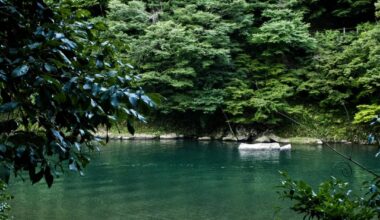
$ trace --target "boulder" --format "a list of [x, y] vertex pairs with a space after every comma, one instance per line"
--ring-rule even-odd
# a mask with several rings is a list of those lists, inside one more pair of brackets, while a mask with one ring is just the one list
[[159, 136], [160, 139], [177, 139], [178, 137], [178, 135], [174, 133], [170, 133], [168, 134], [164, 134]]
[[221, 140], [222, 140], [222, 139], [224, 136], [224, 131], [221, 129], [219, 129], [217, 130], [211, 134], [209, 135], [213, 138], [211, 139]]
[[300, 137], [289, 138], [289, 143], [298, 144], [319, 144], [319, 145], [323, 144], [323, 141], [320, 139], [316, 138]]
[[247, 127], [242, 126], [238, 126], [236, 129], [236, 135], [240, 141], [252, 140], [253, 137], [257, 136], [257, 131], [255, 129]]
[[237, 136], [237, 137], [233, 135], [229, 134], [221, 139], [224, 141], [247, 141], [248, 139], [248, 137], [244, 136]]
[[254, 142], [261, 143], [267, 143], [271, 142], [271, 140], [268, 136], [262, 135], [264, 136], [261, 136], [255, 139]]
[[221, 139], [224, 141], [237, 141], [236, 137], [233, 135], [229, 134]]
[[158, 136], [157, 135], [147, 134], [135, 134], [135, 135], [129, 138], [129, 140], [149, 140], [158, 139]]
[[290, 143], [290, 140], [285, 138], [282, 138], [274, 134], [269, 134], [268, 137], [270, 140], [275, 142], [282, 143]]
[[212, 140], [212, 138], [207, 136], [202, 136], [204, 137], [198, 137], [198, 140], [203, 141], [208, 141]]

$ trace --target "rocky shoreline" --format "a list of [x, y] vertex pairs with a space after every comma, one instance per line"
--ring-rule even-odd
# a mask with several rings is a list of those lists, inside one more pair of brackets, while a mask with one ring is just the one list
[[264, 143], [275, 142], [287, 144], [322, 144], [325, 142], [334, 143], [338, 143], [351, 144], [351, 142], [343, 140], [324, 140], [316, 138], [306, 137], [297, 137], [283, 138], [271, 133], [271, 134], [262, 135], [255, 138], [253, 138], [242, 136], [234, 136], [230, 134], [223, 136], [216, 137], [214, 136], [188, 136], [181, 134], [172, 133], [162, 134], [147, 134], [141, 133], [133, 135], [127, 134], [117, 134], [111, 133], [99, 132], [95, 134], [95, 136], [102, 139], [106, 139], [108, 135], [108, 140], [119, 140], [123, 141], [136, 140], [179, 140], [188, 139], [202, 141], [219, 141], [242, 142]]

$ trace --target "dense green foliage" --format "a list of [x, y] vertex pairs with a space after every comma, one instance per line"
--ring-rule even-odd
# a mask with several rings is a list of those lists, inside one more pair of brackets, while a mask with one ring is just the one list
[[256, 124], [266, 127], [282, 125], [284, 121], [283, 113], [301, 120], [309, 109], [315, 109], [330, 120], [346, 118], [352, 119], [358, 105], [378, 103], [379, 99], [378, 92], [379, 26], [375, 21], [375, 0], [353, 1], [324, 1], [320, 0], [264, 1], [245, 0], [223, 1], [210, 0], [162, 1], [111, 0], [107, 14], [107, 22], [114, 34], [128, 45], [131, 62], [136, 66], [142, 77], [140, 84], [150, 92], [160, 93], [165, 99], [155, 118], [177, 124], [182, 122], [186, 128], [191, 122], [201, 128], [211, 120], [216, 124], [224, 124], [226, 119], [222, 113], [226, 113], [229, 119], [234, 125], [245, 124], [249, 125]]
[[126, 120], [132, 133], [131, 120], [145, 120], [136, 110], [139, 102], [144, 102], [149, 105], [154, 105], [143, 91], [136, 86], [136, 76], [130, 73], [131, 68], [122, 55], [116, 40], [102, 38], [107, 29], [104, 23], [88, 20], [92, 17], [90, 12], [81, 8], [76, 2], [62, 1], [58, 3], [39, 1], [14, 1], [0, 0], [0, 26], [4, 29], [0, 34], [0, 92], [1, 100], [0, 111], [1, 115], [0, 128], [0, 152], [1, 162], [4, 167], [5, 179], [9, 178], [10, 171], [17, 175], [21, 171], [28, 171], [30, 179], [34, 184], [44, 178], [50, 188], [54, 178], [67, 165], [70, 170], [79, 171], [89, 162], [88, 151], [95, 149], [98, 140], [93, 136], [99, 126], [110, 127], [113, 122], [119, 119]]

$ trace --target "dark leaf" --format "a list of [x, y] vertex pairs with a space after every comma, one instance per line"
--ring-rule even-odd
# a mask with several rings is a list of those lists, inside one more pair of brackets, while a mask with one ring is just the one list
[[111, 98], [111, 105], [114, 107], [118, 107], [119, 105], [119, 103], [118, 98], [116, 93], [112, 95]]
[[52, 176], [51, 170], [49, 166], [46, 166], [45, 171], [44, 169], [44, 174], [45, 180], [49, 188], [50, 188], [53, 183], [54, 179], [53, 174]]
[[16, 109], [19, 105], [19, 103], [17, 102], [10, 102], [6, 103], [0, 106], [0, 113], [5, 113], [10, 112]]
[[117, 74], [118, 72], [114, 70], [113, 71], [109, 71], [108, 74], [109, 77], [113, 77], [117, 76]]
[[72, 41], [66, 38], [62, 38], [61, 41], [63, 42], [72, 49], [75, 49], [77, 47], [76, 43], [75, 43]]
[[144, 95], [141, 96], [142, 101], [151, 107], [154, 107], [155, 105], [155, 104], [148, 96]]
[[0, 144], [0, 153], [5, 153], [7, 149], [6, 145], [2, 144]]
[[28, 48], [33, 49], [31, 50], [38, 48], [43, 44], [39, 42], [35, 42], [35, 43], [28, 45]]
[[[90, 160], [91, 159], [87, 157], [82, 154], [78, 154], [78, 159], [80, 163], [83, 167], [85, 167], [89, 164]], [[78, 164], [78, 169], [80, 169], [79, 165]]]
[[29, 66], [24, 64], [25, 65], [20, 66], [13, 70], [11, 76], [15, 78], [18, 77], [20, 77], [27, 74], [29, 70]]
[[65, 37], [65, 35], [61, 33], [56, 32], [54, 36], [56, 39], [61, 39]]
[[69, 162], [69, 170], [77, 172], [78, 171], [78, 167], [77, 162], [73, 160], [70, 164]]
[[5, 166], [0, 166], [0, 179], [4, 181], [6, 183], [8, 183], [10, 178], [11, 171], [10, 168], [9, 168]]
[[30, 166], [28, 172], [29, 170], [29, 176], [30, 180], [34, 180], [33, 179], [35, 175], [35, 167], [34, 166]]
[[[79, 152], [81, 149], [81, 145], [77, 142], [75, 142], [74, 145]], [[82, 136], [85, 134], [81, 134]]]
[[56, 72], [57, 71], [56, 67], [48, 63], [45, 63], [44, 66], [45, 70], [49, 72], [49, 73]]
[[131, 69], [134, 69], [134, 67], [130, 64], [127, 63], [126, 65]]
[[83, 89], [86, 90], [91, 90], [92, 89], [91, 84], [87, 83], [85, 85], [84, 83]]
[[68, 57], [61, 51], [59, 49], [58, 52], [61, 57], [64, 61], [65, 63], [71, 65], [72, 64]]
[[18, 124], [17, 124], [16, 120], [12, 119], [11, 120], [3, 121], [0, 122], [0, 133], [8, 133], [12, 131], [17, 129], [18, 128]]
[[98, 107], [98, 105], [95, 100], [91, 99], [91, 106], [95, 108], [97, 105]]
[[127, 128], [130, 134], [134, 135], [135, 134], [135, 130], [133, 126], [131, 125], [130, 121], [127, 121]]
[[104, 66], [104, 64], [102, 60], [98, 59], [96, 61], [96, 67], [100, 69], [102, 69]]
[[138, 98], [136, 94], [130, 94], [129, 97], [129, 101], [132, 105], [134, 107], [138, 106], [137, 105]]
[[4, 71], [0, 70], [0, 79], [5, 82], [6, 82], [8, 78], [7, 77]]

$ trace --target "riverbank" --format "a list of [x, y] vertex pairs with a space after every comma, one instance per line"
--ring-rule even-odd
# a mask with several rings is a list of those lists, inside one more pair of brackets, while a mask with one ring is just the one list
[[103, 139], [107, 139], [107, 135], [109, 140], [119, 140], [123, 141], [138, 140], [177, 140], [188, 139], [202, 141], [216, 141], [239, 142], [246, 142], [265, 143], [272, 142], [296, 144], [323, 144], [324, 142], [335, 143], [351, 144], [352, 142], [345, 140], [325, 140], [317, 138], [311, 137], [291, 137], [283, 138], [285, 137], [280, 137], [272, 133], [259, 136], [253, 139], [249, 137], [240, 136], [236, 136], [229, 134], [225, 136], [221, 136], [217, 137], [213, 136], [189, 136], [181, 134], [171, 133], [163, 133], [159, 134], [147, 133], [140, 133], [133, 135], [126, 133], [118, 133], [108, 132], [108, 133], [102, 130], [95, 134], [99, 138]]
[[285, 126], [281, 126], [269, 128], [241, 126], [235, 126], [232, 131], [228, 126], [200, 130], [191, 127], [187, 128], [169, 123], [156, 125], [155, 123], [149, 124], [136, 123], [134, 126], [135, 130], [135, 135], [131, 135], [126, 127], [120, 126], [114, 126], [107, 133], [105, 129], [101, 129], [95, 134], [100, 138], [116, 140], [175, 140], [186, 139], [202, 141], [209, 141], [214, 140], [219, 141], [242, 142], [255, 142], [259, 143], [272, 142], [299, 144], [309, 144], [336, 143], [342, 143], [347, 144], [351, 143], [360, 144], [367, 144], [367, 137], [370, 132], [363, 127], [349, 123], [316, 125], [312, 127], [299, 126], [295, 124], [289, 124]]

